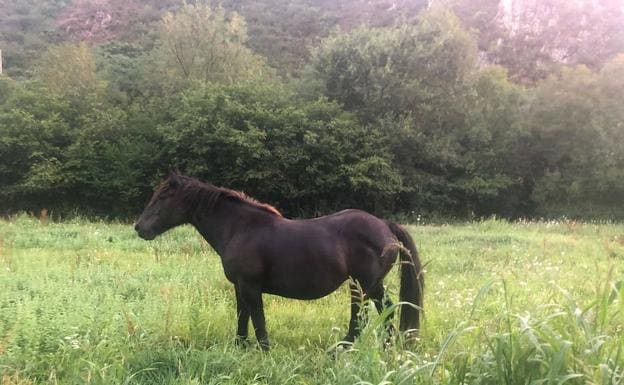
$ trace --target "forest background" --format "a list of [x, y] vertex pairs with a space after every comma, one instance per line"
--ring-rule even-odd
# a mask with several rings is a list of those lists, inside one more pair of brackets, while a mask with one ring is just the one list
[[280, 208], [287, 216], [315, 216], [351, 206], [416, 222], [421, 216], [466, 218], [494, 215], [516, 217], [624, 218], [624, 5], [623, 1], [513, 0], [496, 1], [346, 0], [224, 0], [219, 2], [164, 0], [0, 0], [0, 48], [4, 60], [0, 83], [0, 214], [47, 209], [57, 216], [78, 214], [129, 219], [140, 211], [158, 179], [171, 168], [216, 184], [238, 189]]

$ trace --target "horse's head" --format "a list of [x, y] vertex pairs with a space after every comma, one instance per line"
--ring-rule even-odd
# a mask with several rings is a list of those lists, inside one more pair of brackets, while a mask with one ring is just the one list
[[146, 240], [150, 240], [170, 229], [177, 226], [188, 222], [188, 214], [183, 200], [184, 179], [175, 173], [171, 173], [160, 185], [155, 191], [151, 199], [136, 222], [135, 229], [140, 237]]

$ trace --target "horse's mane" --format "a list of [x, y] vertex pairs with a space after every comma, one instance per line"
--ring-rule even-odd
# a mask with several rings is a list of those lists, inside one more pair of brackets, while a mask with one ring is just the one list
[[281, 212], [273, 206], [265, 203], [260, 202], [254, 198], [247, 195], [241, 191], [233, 190], [221, 187], [215, 187], [221, 191], [222, 196], [236, 200], [242, 202], [260, 209], [278, 216], [282, 216]]
[[246, 204], [277, 216], [282, 216], [281, 212], [273, 206], [265, 203], [260, 202], [240, 191], [215, 186], [209, 183], [202, 182], [196, 179], [184, 176], [178, 175], [176, 176], [184, 181], [184, 189], [186, 193], [187, 200], [192, 204], [199, 208], [212, 211], [220, 198], [231, 199]]

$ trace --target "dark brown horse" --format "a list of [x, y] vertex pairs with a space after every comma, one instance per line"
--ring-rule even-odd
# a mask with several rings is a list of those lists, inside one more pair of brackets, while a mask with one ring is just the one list
[[[174, 227], [188, 223], [192, 224], [220, 256], [227, 279], [235, 285], [238, 319], [237, 342], [245, 341], [248, 334], [248, 322], [251, 317], [257, 340], [263, 349], [268, 349], [269, 345], [263, 309], [262, 292], [298, 299], [317, 299], [331, 293], [350, 277], [352, 289], [359, 286], [367, 298], [373, 299], [378, 312], [392, 304], [384, 294], [383, 280], [400, 254], [401, 258], [400, 300], [405, 303], [401, 310], [400, 330], [419, 329], [419, 311], [422, 307], [423, 274], [415, 245], [410, 235], [400, 226], [359, 210], [346, 210], [319, 218], [304, 220], [285, 219], [276, 208], [260, 203], [240, 192], [214, 186], [188, 177], [172, 174], [155, 190], [152, 198], [134, 226], [140, 238], [149, 240]], [[352, 296], [351, 315], [348, 332], [343, 341], [352, 342], [359, 333], [358, 316], [362, 296]]]

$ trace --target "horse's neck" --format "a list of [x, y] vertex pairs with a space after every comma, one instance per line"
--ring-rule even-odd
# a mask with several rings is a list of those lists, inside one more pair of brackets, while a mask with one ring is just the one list
[[241, 202], [232, 201], [227, 199], [221, 199], [215, 206], [211, 212], [199, 213], [192, 222], [193, 225], [213, 248], [222, 256], [232, 238], [241, 231], [246, 232], [255, 224], [260, 224], [269, 219], [270, 214]]

